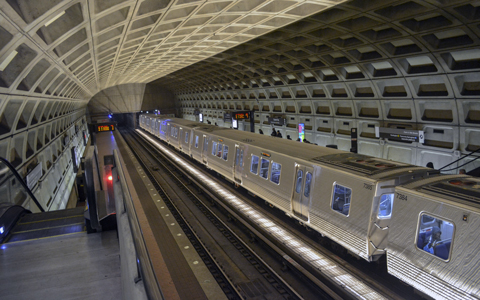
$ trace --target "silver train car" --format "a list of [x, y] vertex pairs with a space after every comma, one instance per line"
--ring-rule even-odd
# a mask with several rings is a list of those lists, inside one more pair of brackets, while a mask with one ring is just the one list
[[[414, 199], [415, 184], [447, 180], [435, 170], [303, 143], [179, 119], [167, 119], [158, 117], [152, 122], [149, 116], [141, 115], [139, 126], [220, 174], [232, 182], [243, 187], [272, 205], [282, 210], [289, 216], [341, 245], [351, 253], [368, 261], [373, 261], [387, 253], [387, 266], [390, 273], [428, 295], [435, 297], [450, 294], [437, 291], [447, 290], [462, 298], [469, 299], [469, 295], [479, 296], [478, 290], [471, 289], [462, 293], [464, 282], [473, 287], [480, 280], [478, 259], [472, 251], [470, 255], [472, 269], [469, 281], [462, 280], [462, 269], [442, 265], [462, 261], [464, 241], [445, 243], [432, 252], [444, 253], [438, 255], [426, 252], [423, 248], [426, 241], [431, 239], [433, 229], [417, 220], [434, 220], [441, 225], [436, 231], [441, 231], [445, 237], [450, 230], [451, 217], [438, 214], [438, 209], [431, 210], [429, 214], [421, 214], [428, 211], [428, 204], [415, 200], [403, 201], [403, 197]], [[442, 207], [447, 206], [441, 193], [429, 195], [431, 201]], [[436, 280], [442, 289], [425, 281], [420, 275]], [[458, 208], [457, 195], [452, 195], [451, 205]], [[458, 225], [453, 225], [457, 230], [456, 236], [463, 236], [464, 232], [458, 230]], [[159, 126], [155, 127], [156, 121], [164, 124], [163, 134]], [[410, 220], [413, 227], [405, 226], [405, 220]], [[480, 203], [480, 194], [472, 197]], [[419, 211], [413, 211], [412, 202]], [[479, 248], [476, 243], [472, 249]], [[465, 209], [470, 206], [465, 202]], [[406, 257], [412, 251], [411, 257]]]
[[436, 299], [480, 299], [480, 242], [478, 235], [480, 228], [480, 179], [463, 175], [445, 175], [418, 181], [396, 188], [395, 205], [390, 232], [387, 257], [387, 266], [390, 273]]

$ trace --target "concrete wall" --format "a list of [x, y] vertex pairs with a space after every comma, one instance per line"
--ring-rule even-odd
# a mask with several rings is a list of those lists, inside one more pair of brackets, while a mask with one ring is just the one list
[[113, 112], [111, 113], [124, 113], [140, 111], [140, 110], [144, 96], [145, 88], [145, 84], [141, 83], [136, 84], [127, 84], [111, 87], [101, 91], [92, 97], [88, 105], [88, 110], [91, 115]]
[[175, 98], [174, 94], [169, 90], [160, 86], [152, 84], [147, 84], [145, 90], [143, 101], [141, 108], [141, 110], [146, 111], [154, 110], [156, 109], [160, 109], [162, 113], [172, 113], [171, 110], [175, 111], [176, 107]]

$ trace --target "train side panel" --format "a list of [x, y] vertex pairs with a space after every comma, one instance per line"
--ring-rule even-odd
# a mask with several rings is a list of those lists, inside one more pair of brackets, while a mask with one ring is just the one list
[[220, 138], [216, 135], [213, 132], [210, 136], [207, 151], [203, 154], [207, 159], [207, 163], [208, 167], [214, 170], [229, 180], [233, 181], [233, 172], [235, 145], [235, 141], [228, 139]]
[[199, 162], [203, 163], [202, 156], [203, 147], [205, 140], [206, 142], [207, 137], [204, 133], [196, 128], [192, 130], [192, 140], [190, 149], [191, 149], [190, 153], [192, 158]]
[[[242, 186], [248, 190], [289, 214], [292, 215], [291, 203], [291, 199], [293, 188], [295, 169], [295, 160], [290, 157], [269, 151], [252, 145], [244, 144], [243, 159], [243, 163]], [[280, 171], [278, 179], [272, 177], [272, 167], [280, 165]], [[268, 170], [262, 170], [262, 159], [265, 165], [268, 160]], [[255, 167], [255, 159], [258, 165]], [[263, 155], [268, 154], [269, 156]]]
[[371, 189], [366, 189], [365, 186], [374, 186], [375, 182], [367, 178], [356, 176], [324, 166], [318, 167], [320, 170], [315, 181], [316, 183], [313, 192], [315, 196], [310, 211], [310, 223], [312, 227], [338, 243], [353, 253], [367, 260], [370, 260], [367, 242], [367, 234], [369, 222], [368, 216], [371, 214], [374, 191]]
[[[397, 187], [391, 227], [387, 252], [387, 262], [388, 272], [397, 277], [433, 298], [456, 299], [480, 299], [480, 242], [478, 235], [480, 228], [480, 190], [480, 179], [467, 179], [471, 182], [475, 182], [476, 190], [456, 185], [448, 187], [450, 180], [459, 181], [457, 176], [438, 182], [432, 182], [423, 187], [411, 189], [407, 186]], [[465, 193], [467, 190], [468, 196], [462, 195], [454, 196], [456, 192]], [[463, 197], [467, 201], [457, 201]], [[441, 189], [442, 194], [435, 195]]]

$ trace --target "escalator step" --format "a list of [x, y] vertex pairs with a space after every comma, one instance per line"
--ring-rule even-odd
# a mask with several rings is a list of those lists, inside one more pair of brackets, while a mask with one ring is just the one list
[[50, 219], [39, 221], [35, 221], [27, 222], [22, 218], [17, 224], [13, 230], [14, 234], [18, 232], [37, 230], [50, 228], [54, 227], [65, 226], [76, 224], [84, 222], [85, 219], [83, 215], [79, 216], [74, 216], [54, 219]]
[[30, 214], [26, 214], [21, 220], [22, 223], [33, 222], [41, 221], [45, 220], [62, 218], [76, 216], [83, 216], [84, 211], [84, 207], [79, 207], [77, 208], [54, 211], [39, 213]]
[[69, 225], [70, 226], [62, 226], [49, 228], [45, 228], [36, 230], [32, 230], [13, 233], [8, 240], [7, 243], [37, 239], [51, 237], [61, 235], [85, 232], [85, 225], [83, 221], [81, 223]]

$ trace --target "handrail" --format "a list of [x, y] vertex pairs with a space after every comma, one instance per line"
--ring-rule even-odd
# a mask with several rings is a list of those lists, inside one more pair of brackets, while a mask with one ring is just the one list
[[33, 194], [26, 184], [23, 179], [18, 173], [16, 169], [11, 165], [9, 161], [2, 157], [0, 157], [0, 161], [4, 163], [10, 170], [18, 180], [22, 186], [26, 191], [29, 196], [39, 209], [42, 212], [46, 211], [44, 209]]
[[101, 230], [100, 221], [99, 223], [98, 217], [97, 206], [95, 184], [95, 179], [94, 177], [96, 173], [93, 169], [95, 168], [98, 169], [98, 165], [96, 161], [96, 157], [94, 147], [90, 147], [87, 152], [85, 156], [84, 170], [86, 191], [87, 195], [88, 211], [90, 218], [90, 224], [93, 229], [97, 230]]
[[480, 157], [476, 156], [476, 158], [452, 169], [444, 170], [443, 169], [461, 160], [474, 154], [475, 153], [480, 151], [480, 148], [476, 149], [478, 150], [473, 151], [470, 153], [466, 155], [461, 157], [454, 161], [446, 165], [439, 169], [437, 170], [442, 171], [440, 170], [446, 171], [450, 171], [455, 170], [470, 163], [471, 163], [476, 160], [480, 158]]
[[154, 272], [150, 257], [149, 257], [143, 235], [137, 216], [130, 191], [127, 182], [123, 168], [123, 165], [117, 149], [113, 151], [114, 156], [115, 166], [117, 169], [118, 176], [121, 184], [123, 196], [123, 207], [121, 211], [119, 207], [117, 207], [117, 213], [123, 213], [126, 211], [132, 233], [132, 237], [137, 257], [138, 267], [141, 277], [143, 280], [147, 295], [149, 299], [165, 299], [158, 284], [158, 281]]

